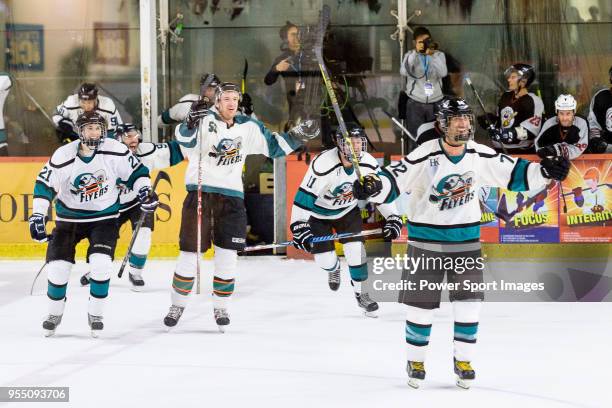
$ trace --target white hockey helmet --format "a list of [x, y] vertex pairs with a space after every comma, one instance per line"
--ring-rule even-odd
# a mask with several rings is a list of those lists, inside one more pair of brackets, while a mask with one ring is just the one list
[[572, 95], [568, 94], [562, 94], [555, 100], [555, 112], [562, 111], [566, 111], [570, 110], [576, 112], [577, 103], [575, 99]]

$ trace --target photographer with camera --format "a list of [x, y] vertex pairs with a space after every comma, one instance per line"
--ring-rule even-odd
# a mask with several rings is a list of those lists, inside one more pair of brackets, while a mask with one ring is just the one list
[[408, 99], [406, 103], [406, 114], [407, 128], [414, 136], [422, 123], [434, 121], [435, 117], [435, 104], [443, 99], [442, 86], [442, 79], [448, 75], [445, 53], [438, 50], [439, 45], [432, 40], [429, 30], [424, 27], [418, 27], [414, 30], [413, 37], [415, 48], [406, 53], [401, 64], [400, 74], [407, 77], [406, 92]]

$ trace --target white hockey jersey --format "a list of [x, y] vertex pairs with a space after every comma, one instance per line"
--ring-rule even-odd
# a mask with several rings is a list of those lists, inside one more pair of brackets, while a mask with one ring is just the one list
[[[52, 119], [57, 128], [62, 119], [67, 119], [72, 123], [74, 132], [78, 135], [78, 130], [76, 127], [77, 118], [84, 112], [79, 103], [78, 93], [69, 96], [62, 104], [58, 105]], [[99, 95], [97, 105], [95, 110], [107, 120], [107, 135], [114, 139], [117, 126], [123, 123], [119, 113], [115, 106], [114, 102], [110, 98]]]
[[469, 140], [462, 156], [449, 157], [443, 149], [440, 140], [431, 140], [418, 147], [406, 157], [383, 168], [379, 174], [383, 183], [383, 190], [370, 199], [374, 202], [391, 202], [404, 192], [411, 191], [408, 207], [408, 234], [410, 240], [429, 242], [463, 242], [478, 241], [480, 236], [481, 210], [477, 193], [482, 186], [500, 187], [515, 191], [525, 191], [544, 187], [550, 181], [542, 176], [539, 164], [498, 153], [484, 145]]
[[168, 109], [164, 111], [159, 115], [157, 119], [157, 123], [158, 127], [161, 127], [176, 124], [184, 121], [186, 118], [193, 103], [199, 100], [200, 96], [196, 94], [187, 94], [180, 98], [178, 102], [174, 105]]
[[60, 221], [77, 222], [88, 222], [118, 217], [120, 206], [120, 183], [136, 191], [145, 186], [150, 186], [149, 171], [128, 149], [125, 145], [113, 139], [106, 139], [93, 156], [84, 159], [78, 155], [80, 141], [74, 141], [57, 149], [36, 178], [34, 190], [33, 213], [47, 214], [50, 203], [55, 199], [56, 219]]
[[575, 115], [573, 124], [569, 129], [564, 138], [561, 134], [557, 117], [549, 118], [544, 124], [539, 135], [535, 140], [536, 151], [545, 146], [554, 145], [558, 145], [564, 157], [570, 160], [575, 159], [581, 155], [588, 146], [589, 130], [588, 123], [582, 116]]
[[[339, 219], [348, 213], [359, 204], [353, 195], [352, 190], [353, 182], [358, 178], [352, 166], [348, 170], [342, 165], [337, 148], [332, 148], [319, 154], [312, 160], [294, 199], [291, 215], [291, 224], [298, 221], [308, 221], [311, 216], [320, 219]], [[376, 159], [369, 154], [364, 152], [359, 162], [360, 170], [363, 175], [379, 172], [380, 168]], [[392, 214], [398, 214], [395, 203], [378, 205], [379, 210], [385, 218]]]
[[[156, 143], [144, 142], [139, 144], [135, 154], [141, 161], [144, 166], [148, 168], [149, 172], [159, 169], [170, 167], [176, 165], [184, 160], [184, 152], [178, 142], [174, 141], [166, 143]], [[121, 187], [122, 191], [120, 198], [121, 205], [120, 212], [126, 211], [139, 204], [137, 194], [138, 190], [134, 189], [122, 184]]]
[[201, 144], [196, 129], [188, 129], [185, 122], [175, 128], [175, 137], [179, 144], [187, 150], [187, 156], [189, 163], [185, 176], [187, 191], [197, 191], [198, 173], [198, 161], [200, 149], [202, 157], [202, 191], [243, 198], [242, 170], [246, 157], [253, 154], [262, 154], [270, 158], [285, 156], [300, 146], [301, 142], [284, 133], [274, 133], [269, 130], [260, 122], [243, 115], [235, 116], [233, 126], [228, 126], [213, 109], [210, 114], [202, 119], [198, 128], [202, 140]]

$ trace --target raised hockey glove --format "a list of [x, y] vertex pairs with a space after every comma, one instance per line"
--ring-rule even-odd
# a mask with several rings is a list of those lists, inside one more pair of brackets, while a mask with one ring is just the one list
[[313, 139], [319, 136], [320, 132], [320, 128], [318, 122], [312, 119], [307, 119], [309, 120], [302, 121], [295, 126], [289, 129], [288, 134], [297, 139], [304, 142], [305, 141]]
[[34, 240], [38, 242], [44, 242], [48, 241], [49, 237], [46, 232], [46, 228], [47, 216], [37, 213], [33, 213], [28, 219], [31, 237]]
[[138, 192], [138, 199], [140, 203], [140, 207], [141, 211], [147, 213], [151, 213], [155, 211], [159, 204], [158, 195], [153, 191], [152, 191], [150, 187], [146, 186], [141, 188]]
[[374, 174], [369, 174], [364, 176], [360, 183], [360, 180], [355, 180], [353, 184], [353, 196], [359, 200], [365, 200], [381, 191], [383, 187], [382, 181], [378, 175]]
[[558, 144], [554, 144], [554, 145], [545, 146], [541, 148], [537, 151], [537, 155], [541, 158], [554, 157], [558, 157], [563, 156], [560, 146]]
[[590, 152], [595, 153], [605, 153], [607, 149], [608, 144], [606, 142], [602, 137], [594, 137], [589, 140], [589, 148]]
[[574, 195], [574, 200], [575, 204], [579, 207], [582, 207], [584, 204], [584, 198], [582, 188], [580, 186], [573, 189], [572, 192]]
[[194, 129], [198, 126], [201, 119], [209, 114], [210, 110], [209, 109], [210, 103], [207, 97], [203, 99], [193, 102], [191, 106], [188, 114], [186, 118], [186, 121], [188, 129]]
[[62, 119], [58, 124], [56, 131], [58, 139], [62, 144], [66, 144], [78, 139], [78, 135], [73, 129], [72, 123], [67, 119]]
[[312, 248], [310, 241], [313, 237], [313, 235], [310, 224], [308, 222], [298, 221], [293, 223], [290, 227], [293, 237], [293, 246], [298, 249], [310, 252]]
[[383, 238], [387, 241], [396, 240], [400, 235], [403, 224], [401, 216], [396, 215], [391, 215], [385, 219], [385, 223], [383, 229]]
[[242, 95], [242, 99], [240, 103], [240, 107], [244, 115], [250, 116], [254, 111], [254, 108], [251, 97], [247, 92]]
[[557, 156], [557, 157], [548, 158], [544, 158], [540, 163], [541, 167], [540, 169], [542, 174], [545, 178], [552, 179], [560, 181], [564, 180], [567, 176], [569, 172], [570, 168], [570, 162], [567, 158]]

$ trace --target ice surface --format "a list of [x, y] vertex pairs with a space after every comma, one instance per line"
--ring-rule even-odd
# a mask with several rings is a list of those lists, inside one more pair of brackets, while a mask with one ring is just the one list
[[[427, 378], [419, 391], [406, 386], [404, 344], [404, 306], [382, 303], [378, 319], [363, 317], [353, 297], [345, 265], [340, 292], [329, 291], [326, 276], [312, 262], [266, 257], [240, 259], [235, 295], [231, 304], [231, 324], [225, 334], [219, 334], [213, 320], [210, 295], [212, 262], [204, 262], [203, 295], [193, 296], [178, 326], [166, 334], [162, 321], [170, 304], [170, 284], [175, 263], [171, 261], [149, 261], [144, 277], [147, 285], [142, 293], [131, 292], [126, 276], [120, 281], [114, 272], [105, 315], [105, 329], [98, 340], [90, 337], [86, 313], [88, 289], [80, 287], [77, 280], [87, 267], [82, 261], [74, 267], [68, 289], [68, 302], [62, 323], [53, 337], [44, 338], [41, 324], [46, 314], [46, 275], [40, 278], [33, 297], [28, 294], [33, 277], [43, 263], [31, 261], [0, 261], [0, 386], [70, 386], [70, 407], [117, 407], [132, 406], [161, 407], [369, 407], [511, 407], [612, 407], [612, 394], [607, 388], [612, 362], [612, 305], [608, 303], [486, 303], [483, 309], [478, 342], [478, 356], [474, 363], [478, 379], [469, 392], [455, 387], [452, 369], [452, 309], [447, 302], [436, 314], [426, 366]], [[24, 407], [38, 404], [19, 403], [6, 406]]]

